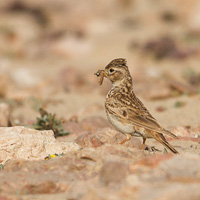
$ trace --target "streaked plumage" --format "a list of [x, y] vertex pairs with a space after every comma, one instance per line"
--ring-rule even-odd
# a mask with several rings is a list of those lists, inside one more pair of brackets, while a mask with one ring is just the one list
[[156, 120], [149, 112], [145, 107], [141, 101], [137, 98], [133, 91], [133, 87], [132, 80], [130, 73], [126, 64], [126, 60], [121, 58], [111, 61], [105, 68], [105, 70], [100, 70], [95, 74], [100, 77], [100, 86], [103, 82], [103, 78], [105, 77], [110, 80], [113, 86], [107, 95], [105, 105], [106, 112], [108, 119], [115, 128], [119, 131], [127, 136], [127, 139], [121, 142], [121, 145], [132, 137], [130, 136], [141, 136], [143, 139], [143, 149], [147, 137], [148, 138], [154, 138], [168, 149], [174, 153], [178, 153], [167, 141], [163, 135], [167, 135], [172, 137], [177, 138], [175, 135], [161, 127]]

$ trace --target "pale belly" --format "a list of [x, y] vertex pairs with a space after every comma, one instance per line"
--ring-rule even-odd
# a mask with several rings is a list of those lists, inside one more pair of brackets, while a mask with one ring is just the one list
[[127, 124], [126, 122], [126, 124], [121, 122], [114, 116], [107, 113], [107, 117], [111, 124], [119, 131], [125, 134], [133, 134], [135, 131], [134, 126], [131, 124]]
[[116, 129], [120, 132], [124, 134], [129, 134], [133, 136], [140, 137], [148, 138], [152, 138], [152, 136], [146, 132], [144, 128], [135, 127], [133, 124], [125, 123], [123, 123], [116, 118], [115, 116], [111, 115], [110, 114], [106, 112], [107, 116], [107, 117], [110, 122], [115, 128]]

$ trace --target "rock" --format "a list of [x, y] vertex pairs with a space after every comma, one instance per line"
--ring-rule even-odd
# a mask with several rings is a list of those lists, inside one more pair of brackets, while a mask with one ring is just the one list
[[[79, 181], [77, 182], [70, 187], [67, 195], [68, 198], [67, 199], [84, 199], [86, 198], [81, 198], [84, 196], [88, 194], [88, 185], [86, 181]], [[78, 190], [76, 189], [79, 188]]]
[[[142, 144], [141, 139], [138, 138], [133, 136], [132, 138], [131, 136], [131, 140], [128, 141], [123, 144], [123, 146], [130, 147], [132, 147], [140, 149], [142, 148]], [[119, 132], [118, 131], [114, 138], [113, 137], [110, 143], [115, 143], [120, 144], [120, 142], [122, 142], [125, 138], [126, 140], [126, 136], [123, 134]]]
[[179, 127], [175, 127], [172, 131], [172, 133], [176, 135], [176, 136], [185, 137], [194, 137], [195, 136], [195, 132], [191, 131], [186, 127], [182, 126], [177, 126]]
[[200, 137], [200, 124], [195, 125], [192, 129], [192, 130], [195, 134], [195, 138]]
[[0, 127], [7, 127], [9, 123], [9, 117], [10, 113], [9, 110], [9, 106], [8, 105], [4, 103], [0, 103]]
[[91, 157], [93, 161], [94, 160], [101, 160], [104, 162], [102, 163], [109, 161], [119, 161], [130, 162], [130, 163], [139, 161], [144, 155], [143, 151], [134, 148], [128, 147], [126, 147], [122, 145], [109, 144], [105, 144], [97, 148], [84, 148], [80, 151], [78, 152], [84, 157]]
[[123, 182], [126, 178], [128, 174], [128, 169], [127, 165], [122, 163], [122, 162], [113, 162], [107, 161], [109, 162], [104, 163], [100, 172], [100, 183], [101, 183], [105, 186], [112, 184], [119, 184]]
[[[98, 147], [106, 143], [113, 144], [118, 144], [126, 138], [122, 133], [120, 133], [114, 129], [113, 128], [105, 127], [106, 128], [102, 128], [95, 131], [90, 132], [86, 132], [86, 133], [81, 135], [75, 140], [77, 144], [78, 144], [82, 147]], [[123, 146], [136, 148], [141, 149], [141, 143], [140, 139], [136, 138], [137, 137], [132, 137], [131, 140], [126, 142]], [[95, 127], [94, 125], [94, 129], [98, 127], [99, 126]]]
[[58, 192], [58, 189], [55, 183], [50, 181], [45, 181], [47, 182], [44, 182], [40, 184], [37, 185], [29, 184], [24, 187], [21, 192], [24, 194], [45, 194], [54, 193]]
[[70, 142], [58, 142], [54, 137], [54, 136], [53, 132], [49, 130], [47, 131], [40, 131], [28, 128], [26, 128], [22, 126], [15, 126], [17, 127], [12, 127], [0, 128], [0, 162], [4, 164], [7, 160], [14, 159], [36, 160], [43, 159], [48, 155], [57, 153], [58, 154], [65, 153], [71, 151], [76, 151], [81, 148], [76, 143]]
[[109, 128], [104, 128], [91, 132], [87, 132], [84, 134], [80, 136], [76, 139], [76, 143], [83, 147], [97, 147], [103, 145], [105, 143], [114, 143], [116, 141], [115, 136], [117, 133], [118, 132], [113, 129]]
[[142, 159], [141, 160], [137, 162], [133, 162], [129, 167], [130, 172], [134, 173], [138, 171], [150, 171], [153, 169], [151, 168], [156, 168], [159, 164], [166, 160], [170, 159], [173, 155], [171, 154], [165, 154], [163, 155], [150, 155], [148, 158], [147, 156]]
[[139, 199], [158, 200], [156, 199], [163, 200], [176, 200], [174, 199], [188, 200], [192, 199], [193, 200], [199, 200], [200, 198], [200, 189], [199, 191], [200, 184], [198, 183], [182, 183], [182, 184], [170, 181], [170, 184], [162, 183], [163, 184], [159, 183], [155, 184], [156, 183], [150, 184], [148, 184], [145, 188], [143, 187], [140, 191]]
[[168, 160], [164, 161], [160, 164], [159, 168], [167, 174], [172, 179], [176, 179], [184, 181], [189, 180], [195, 179], [196, 178], [200, 178], [200, 164], [199, 157], [193, 156], [181, 156], [177, 155], [179, 156], [175, 156]]
[[104, 143], [100, 141], [96, 135], [92, 133], [87, 133], [85, 134], [84, 134], [80, 136], [75, 140], [77, 144], [81, 146], [82, 147], [98, 147], [104, 144]]

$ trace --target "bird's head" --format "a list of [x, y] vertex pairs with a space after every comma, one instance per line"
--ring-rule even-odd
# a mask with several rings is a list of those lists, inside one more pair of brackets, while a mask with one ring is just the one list
[[100, 70], [94, 75], [100, 76], [100, 82], [99, 80], [100, 86], [103, 82], [103, 78], [105, 77], [109, 80], [110, 80], [113, 85], [116, 86], [120, 85], [122, 83], [127, 80], [133, 81], [132, 80], [130, 74], [130, 73], [126, 64], [126, 60], [122, 58], [118, 58], [118, 59], [113, 60], [106, 66], [104, 70]]

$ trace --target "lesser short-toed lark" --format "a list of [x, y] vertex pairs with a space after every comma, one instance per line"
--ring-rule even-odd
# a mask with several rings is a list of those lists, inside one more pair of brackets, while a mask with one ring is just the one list
[[94, 75], [100, 76], [99, 84], [102, 85], [104, 77], [110, 80], [113, 86], [111, 90], [107, 94], [105, 105], [106, 112], [108, 119], [115, 128], [122, 133], [128, 137], [119, 144], [122, 144], [131, 139], [131, 136], [139, 136], [143, 138], [142, 150], [145, 146], [145, 142], [147, 138], [153, 138], [159, 142], [172, 152], [174, 153], [178, 153], [167, 141], [163, 135], [167, 135], [176, 138], [178, 137], [161, 127], [153, 116], [149, 112], [143, 104], [136, 96], [133, 91], [132, 78], [128, 69], [125, 59], [120, 58], [112, 61], [106, 66], [104, 70], [100, 70]]

